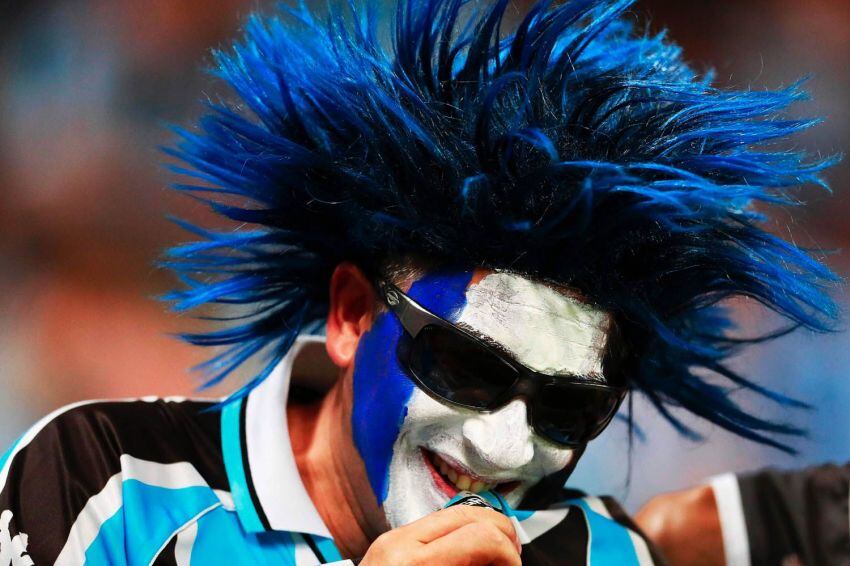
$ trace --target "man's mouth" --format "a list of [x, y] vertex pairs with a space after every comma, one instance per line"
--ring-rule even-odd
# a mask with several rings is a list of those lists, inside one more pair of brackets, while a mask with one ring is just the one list
[[423, 458], [430, 470], [436, 486], [449, 497], [453, 497], [460, 491], [468, 491], [479, 493], [486, 491], [495, 491], [503, 495], [511, 491], [519, 485], [520, 481], [496, 481], [481, 477], [453, 462], [448, 461], [435, 453], [423, 448], [421, 450]]

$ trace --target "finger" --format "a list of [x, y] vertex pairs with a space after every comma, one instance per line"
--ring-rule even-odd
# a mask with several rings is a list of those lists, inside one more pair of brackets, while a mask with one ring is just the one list
[[509, 538], [519, 544], [519, 540], [514, 527], [510, 520], [502, 514], [492, 509], [466, 506], [457, 506], [441, 510], [398, 529], [400, 535], [414, 538], [426, 544], [446, 535], [466, 525], [478, 522], [493, 524]]
[[453, 565], [460, 564], [471, 566], [521, 566], [520, 554], [513, 540], [491, 522], [477, 522], [467, 524], [432, 542], [422, 547], [416, 551], [417, 557], [422, 559], [422, 563], [429, 564]]

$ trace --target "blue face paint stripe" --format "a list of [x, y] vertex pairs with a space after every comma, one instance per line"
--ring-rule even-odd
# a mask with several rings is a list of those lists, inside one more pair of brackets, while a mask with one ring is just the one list
[[358, 347], [354, 377], [354, 404], [352, 414], [352, 425], [355, 443], [364, 462], [370, 484], [379, 504], [385, 500], [388, 487], [388, 475], [393, 446], [397, 437], [406, 412], [406, 406], [415, 386], [403, 373], [398, 363], [395, 347], [402, 330], [396, 318], [391, 313], [383, 313], [368, 332], [362, 337]]
[[[368, 478], [379, 505], [386, 499], [389, 483], [389, 469], [395, 443], [407, 412], [407, 405], [415, 386], [400, 365], [397, 354], [398, 343], [404, 332], [395, 315], [386, 311], [377, 318], [371, 329], [362, 336], [357, 350], [353, 383], [354, 395], [354, 406], [352, 414], [352, 425], [355, 443], [366, 468]], [[434, 313], [449, 320], [455, 320], [465, 304], [465, 292], [472, 277], [472, 272], [437, 272], [425, 276], [413, 284], [408, 292], [409, 296]]]
[[459, 272], [436, 272], [423, 277], [412, 285], [408, 293], [410, 297], [434, 314], [450, 321], [456, 321], [459, 317], [462, 309], [466, 303], [466, 291], [471, 281], [473, 274], [470, 270]]
[[244, 399], [238, 399], [227, 404], [222, 408], [221, 423], [222, 447], [225, 468], [234, 502], [245, 529], [250, 532], [259, 532], [265, 530], [261, 520], [252, 501], [243, 460], [242, 443], [242, 410]]
[[584, 499], [577, 499], [566, 502], [579, 508], [584, 513], [588, 526], [590, 544], [588, 560], [588, 566], [639, 566], [639, 561], [632, 541], [627, 528], [615, 521], [592, 510]]

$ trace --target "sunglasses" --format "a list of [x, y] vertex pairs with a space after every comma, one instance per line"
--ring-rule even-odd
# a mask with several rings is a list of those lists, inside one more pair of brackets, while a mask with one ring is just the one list
[[516, 398], [525, 398], [528, 409], [529, 423], [537, 434], [557, 444], [569, 447], [581, 446], [599, 435], [611, 421], [627, 392], [627, 388], [592, 382], [578, 376], [541, 374], [524, 366], [470, 333], [428, 311], [389, 282], [380, 280], [377, 286], [386, 304], [398, 319], [411, 340], [400, 342], [399, 358], [414, 381], [428, 394], [437, 401], [481, 412], [492, 412]]

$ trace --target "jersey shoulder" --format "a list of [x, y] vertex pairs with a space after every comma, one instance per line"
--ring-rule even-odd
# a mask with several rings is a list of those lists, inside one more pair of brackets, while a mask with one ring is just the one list
[[18, 561], [13, 564], [64, 562], [58, 558], [73, 558], [68, 563], [87, 556], [99, 547], [127, 550], [117, 537], [129, 531], [127, 522], [140, 521], [133, 530], [153, 544], [158, 535], [153, 531], [166, 531], [169, 526], [158, 521], [157, 507], [178, 521], [182, 514], [170, 512], [182, 505], [187, 513], [214, 503], [217, 490], [226, 491], [228, 487], [220, 447], [219, 417], [215, 401], [191, 401], [179, 399], [147, 399], [141, 400], [82, 402], [62, 408], [42, 419], [22, 436], [0, 459], [0, 555], [4, 555], [7, 546]]

